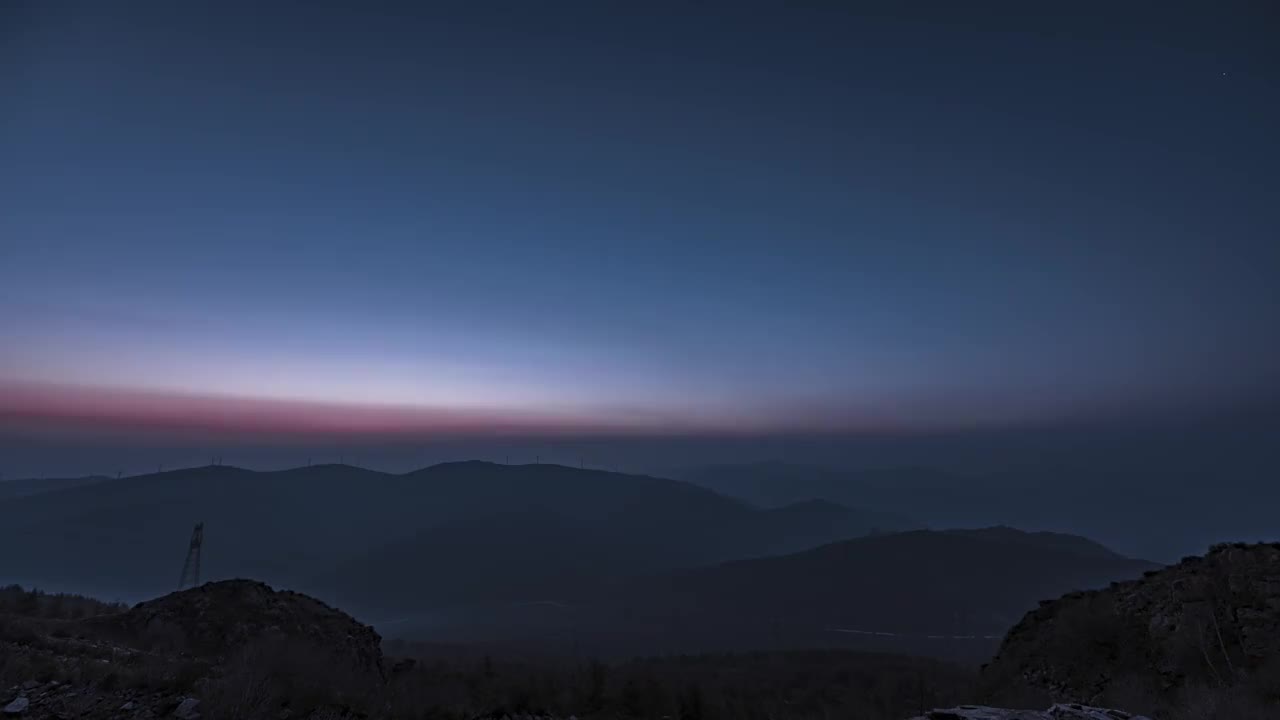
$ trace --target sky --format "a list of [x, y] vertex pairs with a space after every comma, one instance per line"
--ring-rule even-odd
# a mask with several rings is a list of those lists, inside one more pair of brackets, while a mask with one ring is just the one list
[[640, 3], [108, 3], [6, 1], [0, 8], [0, 422], [6, 433], [114, 432], [136, 437], [192, 433], [335, 441], [491, 434], [727, 436], [901, 434], [1187, 416], [1273, 399], [1280, 385], [1280, 55], [1275, 8], [1266, 3]]

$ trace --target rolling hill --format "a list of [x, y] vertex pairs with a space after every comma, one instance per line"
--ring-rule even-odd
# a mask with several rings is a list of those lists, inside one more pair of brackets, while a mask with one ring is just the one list
[[591, 593], [553, 595], [551, 603], [537, 610], [522, 608], [479, 615], [448, 630], [452, 642], [514, 642], [587, 652], [623, 654], [831, 647], [900, 652], [976, 660], [989, 657], [1006, 631], [1041, 600], [1138, 576], [1159, 565], [1120, 556], [1084, 538], [998, 527], [980, 530], [910, 531], [842, 541], [792, 554], [722, 563], [611, 582]]
[[716, 617], [749, 620], [784, 618], [839, 628], [863, 629], [905, 635], [989, 635], [1002, 633], [1039, 601], [1073, 590], [1103, 586], [1114, 580], [1136, 577], [1158, 565], [1117, 555], [1083, 538], [1047, 533], [1027, 533], [1004, 527], [976, 530], [914, 531], [847, 540], [788, 555], [739, 561], [673, 573], [642, 596], [645, 607], [682, 607], [715, 608]]
[[0, 501], [28, 496], [91, 484], [107, 480], [107, 476], [84, 476], [67, 478], [23, 478], [0, 481]]
[[[695, 485], [674, 480], [547, 465], [509, 466], [478, 462], [442, 464], [399, 476], [342, 465], [327, 465], [267, 473], [215, 465], [130, 477], [0, 502], [0, 565], [10, 580], [92, 592], [109, 597], [138, 597], [169, 590], [176, 582], [192, 525], [205, 522], [204, 578], [252, 577], [360, 600], [355, 608], [430, 607], [487, 599], [493, 591], [493, 577], [553, 577], [567, 582], [575, 572], [585, 580], [607, 575], [654, 571], [799, 549], [869, 532], [863, 513], [822, 508], [822, 523], [809, 522], [814, 509], [770, 512]], [[507, 580], [502, 587], [514, 595], [538, 592], [538, 583]], [[599, 563], [570, 559], [572, 549], [599, 548]]]
[[[843, 470], [810, 465], [773, 462], [698, 467], [672, 475], [763, 507], [774, 507], [815, 497], [855, 507], [865, 507], [896, 514], [930, 528], [979, 527], [1013, 525], [1024, 529], [1055, 530], [1091, 538], [1127, 554], [1171, 562], [1218, 542], [1242, 540], [1265, 541], [1280, 539], [1280, 525], [1271, 509], [1277, 499], [1273, 457], [1260, 457], [1255, 447], [1272, 447], [1265, 434], [1228, 444], [1220, 436], [1210, 444], [1222, 450], [1210, 458], [1175, 459], [1178, 448], [1203, 441], [1198, 437], [1176, 437], [1149, 444], [1141, 458], [1107, 454], [1103, 459], [1025, 463], [987, 474], [968, 474], [918, 467]], [[1260, 501], [1240, 503], [1242, 496]]]
[[0, 579], [130, 600], [174, 587], [193, 522], [206, 522], [203, 579], [253, 577], [315, 594], [369, 619], [405, 621], [389, 632], [408, 636], [426, 630], [438, 642], [486, 642], [546, 650], [618, 653], [818, 647], [896, 650], [943, 656], [980, 657], [1017, 618], [1041, 599], [1138, 575], [1155, 565], [1127, 558], [1083, 537], [1001, 528], [894, 532], [894, 516], [812, 499], [766, 510], [687, 482], [548, 465], [511, 466], [469, 462], [439, 465], [398, 476], [337, 464], [269, 473], [214, 466], [110, 480], [0, 502]]

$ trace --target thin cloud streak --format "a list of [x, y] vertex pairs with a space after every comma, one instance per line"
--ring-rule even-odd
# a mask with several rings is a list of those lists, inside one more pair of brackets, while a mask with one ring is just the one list
[[280, 439], [329, 438], [337, 437], [393, 440], [425, 435], [544, 435], [615, 436], [638, 435], [715, 435], [808, 429], [780, 418], [674, 414], [624, 408], [553, 411], [531, 411], [342, 403], [256, 398], [228, 395], [170, 393], [133, 389], [32, 383], [0, 385], [0, 425], [31, 430], [82, 433], [121, 432], [163, 437], [198, 433]]
[[[970, 397], [949, 398], [944, 412], [921, 397], [894, 402], [830, 398], [825, 401], [778, 400], [770, 404], [665, 408], [623, 404], [588, 406], [549, 405], [535, 409], [293, 399], [103, 386], [13, 381], [0, 383], [0, 429], [32, 434], [158, 440], [212, 437], [244, 443], [313, 441], [398, 442], [431, 437], [692, 437], [867, 436], [896, 437], [1121, 423], [1135, 419], [1150, 423], [1154, 417], [1133, 417], [1115, 408], [1068, 408], [1053, 417], [1037, 417], [1018, 407], [987, 407], [981, 415], [962, 410], [976, 405]], [[1252, 407], [1249, 403], [1215, 404], [1201, 400], [1170, 414], [1199, 416]]]

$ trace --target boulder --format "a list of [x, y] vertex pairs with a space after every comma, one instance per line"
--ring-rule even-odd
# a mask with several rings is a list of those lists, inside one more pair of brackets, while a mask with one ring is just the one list
[[383, 675], [381, 638], [373, 628], [358, 622], [349, 615], [307, 595], [288, 591], [277, 591], [260, 581], [230, 580], [210, 583], [139, 604], [125, 612], [96, 621], [134, 642], [157, 638], [184, 654], [217, 662], [252, 645], [277, 642], [294, 646], [354, 671], [371, 671]]
[[1105, 589], [1070, 594], [1032, 610], [1006, 635], [994, 660], [983, 670], [983, 682], [993, 688], [1029, 687], [1047, 693], [1052, 699], [1095, 701], [1117, 682], [1131, 683], [1163, 693], [1191, 684], [1222, 684], [1280, 657], [1280, 543], [1215, 545], [1205, 557], [1186, 557], [1178, 564]]
[[200, 702], [198, 699], [187, 697], [180, 702], [173, 712], [173, 716], [181, 720], [197, 720], [200, 716], [200, 712], [196, 709]]

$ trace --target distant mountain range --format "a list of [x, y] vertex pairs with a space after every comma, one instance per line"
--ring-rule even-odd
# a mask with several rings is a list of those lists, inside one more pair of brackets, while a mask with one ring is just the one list
[[[1083, 538], [1049, 533], [1024, 533], [1008, 527], [976, 530], [912, 531], [843, 541], [788, 555], [739, 561], [673, 573], [642, 596], [629, 592], [628, 600], [640, 598], [646, 607], [715, 608], [715, 617], [762, 621], [770, 618], [813, 623], [829, 627], [915, 635], [1000, 635], [1040, 600], [1055, 597], [1069, 590], [1103, 586], [1114, 580], [1136, 577], [1158, 565], [1117, 555]], [[691, 595], [697, 602], [684, 602]]]
[[439, 465], [399, 476], [342, 465], [325, 465], [271, 473], [211, 466], [95, 482], [0, 502], [0, 565], [11, 580], [77, 588], [111, 597], [156, 595], [175, 586], [191, 528], [198, 520], [207, 524], [203, 574], [208, 578], [244, 576], [313, 589], [357, 609], [424, 609], [505, 597], [538, 596], [546, 583], [572, 583], [791, 551], [895, 527], [894, 518], [820, 502], [767, 511], [683, 481], [547, 465], [506, 465], [466, 462]]
[[813, 497], [840, 488], [815, 483], [786, 492], [766, 483], [752, 499], [784, 501], [768, 509], [685, 481], [547, 465], [504, 465], [464, 461], [396, 476], [338, 464], [269, 473], [214, 466], [91, 482], [0, 501], [0, 583], [16, 582], [127, 599], [162, 593], [176, 585], [193, 523], [204, 522], [203, 580], [248, 576], [317, 595], [378, 624], [385, 632], [443, 642], [494, 643], [526, 649], [607, 654], [804, 647], [843, 647], [982, 658], [1010, 625], [1038, 600], [1139, 575], [1156, 565], [1124, 557], [1084, 537], [995, 527], [979, 530], [920, 531], [910, 516]]
[[1280, 540], [1280, 522], [1269, 508], [1280, 499], [1280, 488], [1263, 466], [1240, 466], [1230, 453], [1247, 454], [1234, 447], [1225, 448], [1218, 475], [1202, 466], [1161, 470], [1162, 465], [1138, 466], [1117, 460], [1115, 466], [1049, 465], [985, 474], [966, 474], [919, 467], [848, 470], [779, 462], [705, 466], [676, 472], [673, 476], [763, 507], [776, 507], [815, 497], [853, 507], [873, 508], [930, 527], [983, 527], [1003, 525], [1068, 532], [1089, 537], [1129, 554], [1169, 562], [1223, 540]]
[[1138, 577], [1160, 565], [1121, 556], [1084, 538], [1050, 533], [1025, 533], [1008, 527], [974, 530], [900, 532], [837, 542], [797, 553], [632, 577], [593, 588], [564, 588], [534, 605], [499, 605], [454, 621], [451, 627], [422, 629], [421, 636], [454, 642], [493, 643], [597, 654], [629, 654], [830, 647], [893, 651], [967, 659], [988, 658], [1007, 629], [1039, 602], [1075, 590], [1107, 586], [1110, 582]]

